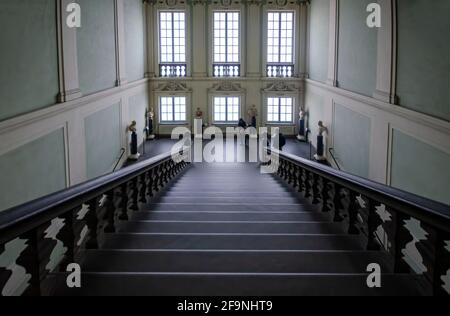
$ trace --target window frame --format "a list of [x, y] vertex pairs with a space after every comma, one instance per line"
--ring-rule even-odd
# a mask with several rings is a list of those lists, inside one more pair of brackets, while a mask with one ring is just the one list
[[[158, 98], [158, 102], [159, 124], [164, 125], [183, 125], [187, 123], [188, 123], [188, 96], [184, 95], [159, 95]], [[163, 98], [172, 99], [172, 120], [162, 120], [162, 100]], [[175, 105], [176, 107], [175, 100], [177, 98], [184, 98], [184, 105], [185, 109], [184, 113], [185, 115], [185, 119], [183, 120], [175, 120]]]
[[[296, 26], [295, 20], [296, 14], [295, 10], [266, 10], [266, 22], [267, 20], [266, 29], [266, 51], [265, 53], [266, 57], [267, 65], [281, 65], [286, 64], [295, 65], [295, 52], [296, 48], [295, 37], [296, 33], [295, 32], [295, 24]], [[291, 43], [292, 47], [290, 52], [292, 59], [290, 62], [285, 61], [281, 61], [282, 51], [281, 53], [282, 47], [281, 41], [282, 39], [281, 33], [282, 31], [282, 23], [281, 15], [284, 13], [292, 13], [292, 30]], [[269, 14], [274, 13], [279, 14], [278, 36], [279, 42], [277, 46], [278, 50], [278, 62], [269, 62], [269, 43], [268, 45], [269, 39]], [[273, 44], [272, 47], [276, 47]]]
[[[295, 111], [295, 106], [294, 108], [295, 101], [295, 97], [287, 95], [277, 96], [272, 95], [272, 96], [268, 95], [270, 96], [266, 96], [266, 120], [267, 124], [279, 124], [284, 125], [289, 124], [289, 125], [294, 123]], [[282, 121], [281, 118], [282, 112], [281, 110], [283, 106], [281, 100], [282, 99], [290, 99], [291, 101], [291, 106], [290, 104], [291, 111], [290, 116], [291, 114], [291, 120]], [[269, 120], [269, 99], [277, 99], [278, 101], [278, 115], [278, 120]]]
[[[187, 35], [188, 37], [187, 30], [188, 25], [187, 22], [187, 14], [186, 10], [178, 9], [171, 10], [169, 9], [166, 10], [162, 9], [157, 11], [158, 19], [157, 23], [158, 35], [158, 60], [159, 64], [187, 64], [188, 57], [187, 54], [188, 49], [187, 48]], [[172, 42], [172, 54], [171, 52], [172, 62], [162, 62], [162, 39], [161, 16], [162, 13], [170, 13], [172, 16], [172, 28], [171, 26], [172, 34], [171, 38]], [[174, 24], [174, 13], [184, 13], [184, 61], [175, 61], [175, 47]]]
[[[212, 22], [212, 64], [241, 64], [242, 56], [241, 57], [242, 47], [241, 43], [242, 39], [242, 17], [241, 10], [235, 9], [226, 10], [220, 9], [214, 9], [211, 16]], [[216, 38], [215, 35], [216, 31], [215, 26], [215, 15], [218, 13], [223, 13], [226, 15], [225, 22], [225, 61], [215, 61], [216, 51], [216, 47], [215, 42]], [[228, 26], [228, 14], [237, 12], [238, 16], [238, 51], [237, 55], [238, 59], [237, 61], [228, 61], [229, 56], [228, 49], [229, 49], [228, 44], [229, 39], [228, 34], [229, 29]]]
[[[242, 99], [241, 95], [237, 94], [236, 95], [232, 94], [234, 95], [213, 95], [211, 96], [212, 102], [212, 121], [214, 124], [223, 125], [237, 125], [241, 117], [242, 111]], [[236, 121], [232, 120], [228, 120], [228, 115], [229, 113], [228, 109], [229, 105], [229, 100], [227, 100], [231, 98], [237, 98], [239, 102], [238, 107], [238, 117]], [[225, 121], [221, 120], [216, 120], [216, 98], [225, 98]]]

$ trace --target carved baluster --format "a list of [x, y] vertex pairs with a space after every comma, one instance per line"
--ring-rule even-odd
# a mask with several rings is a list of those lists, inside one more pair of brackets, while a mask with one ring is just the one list
[[395, 231], [394, 268], [394, 273], [410, 273], [410, 268], [404, 259], [403, 250], [406, 248], [407, 244], [413, 240], [413, 238], [410, 233], [406, 227], [406, 222], [409, 218], [405, 215], [401, 213], [393, 211], [393, 214], [395, 226]]
[[358, 201], [356, 192], [350, 190], [349, 197], [350, 201], [348, 209], [349, 217], [349, 226], [348, 233], [352, 235], [357, 235], [359, 234], [359, 230], [357, 227], [358, 217], [360, 206]]
[[382, 221], [380, 217], [377, 213], [376, 207], [377, 205], [375, 201], [371, 199], [368, 199], [367, 206], [369, 212], [368, 217], [368, 237], [367, 250], [374, 251], [380, 250], [381, 246], [376, 235], [377, 230], [378, 228], [382, 223]]
[[148, 191], [147, 193], [150, 198], [154, 197], [153, 189], [154, 191], [153, 184], [153, 169], [152, 169], [147, 172], [148, 182]]
[[169, 181], [169, 162], [165, 162], [164, 165], [164, 177], [163, 179], [164, 185], [168, 183]]
[[293, 178], [293, 164], [290, 162], [288, 162], [287, 173], [287, 180], [288, 184], [292, 184]]
[[132, 180], [132, 193], [131, 204], [130, 208], [134, 211], [138, 211], [139, 209], [138, 198], [139, 200], [139, 192], [138, 179], [137, 177]]
[[26, 249], [22, 252], [16, 261], [18, 266], [22, 266], [25, 270], [27, 274], [31, 276], [31, 279], [28, 281], [29, 285], [25, 291], [23, 295], [26, 296], [41, 296], [40, 280], [41, 282], [40, 269], [39, 247], [38, 243], [44, 236], [38, 236], [39, 229], [34, 230], [30, 231], [19, 237], [23, 240], [27, 240], [27, 245]]
[[67, 250], [65, 254], [63, 259], [60, 264], [60, 271], [66, 271], [66, 267], [70, 264], [75, 262], [75, 238], [74, 227], [75, 217], [74, 213], [76, 214], [81, 208], [76, 208], [75, 210], [71, 211], [65, 213], [62, 217], [64, 221], [64, 225], [59, 232], [56, 238], [62, 242]]
[[104, 230], [105, 233], [113, 233], [116, 231], [115, 226], [115, 209], [114, 194], [114, 190], [112, 190], [106, 193], [106, 203], [105, 205], [106, 211], [105, 215], [106, 223]]
[[156, 166], [154, 169], [153, 177], [154, 187], [154, 191], [157, 192], [159, 191], [159, 166]]
[[278, 170], [277, 168], [277, 173], [280, 178], [282, 178], [283, 174], [283, 169], [284, 159], [283, 161], [280, 157], [279, 163]]
[[298, 181], [299, 175], [299, 170], [300, 168], [296, 165], [294, 163], [293, 168], [293, 173], [292, 182], [293, 188], [297, 188], [299, 183]]
[[146, 174], [144, 173], [139, 176], [140, 178], [140, 192], [139, 196], [140, 196], [139, 202], [143, 203], [143, 204], [147, 203], [146, 195], [147, 189]]
[[343, 209], [342, 199], [342, 195], [341, 194], [342, 188], [340, 185], [336, 184], [335, 183], [333, 203], [334, 205], [334, 222], [342, 222], [343, 220], [343, 218], [341, 214], [341, 210]]
[[[12, 274], [12, 272], [3, 267], [0, 267], [0, 293], [1, 293]], [[0, 256], [2, 255], [5, 250], [5, 246], [4, 244], [0, 244]]]
[[119, 219], [127, 221], [129, 219], [128, 212], [128, 204], [129, 200], [128, 189], [128, 183], [124, 183], [121, 187], [121, 198], [120, 207], [121, 211], [119, 215]]
[[87, 224], [87, 226], [89, 230], [89, 235], [87, 239], [85, 247], [88, 249], [98, 249], [98, 236], [97, 232], [98, 228], [98, 216], [97, 212], [99, 204], [98, 200], [99, 199], [95, 198], [91, 200], [88, 203], [89, 210], [86, 216]]
[[320, 178], [317, 174], [313, 174], [312, 180], [313, 182], [312, 188], [313, 192], [313, 199], [312, 203], [315, 204], [319, 204], [321, 199], [321, 194], [319, 178]]
[[433, 272], [432, 279], [433, 277], [433, 295], [438, 296], [447, 296], [450, 294], [443, 288], [444, 282], [442, 278], [447, 275], [447, 273], [450, 269], [450, 259], [449, 244], [447, 243], [450, 239], [450, 234], [439, 231], [435, 233], [434, 248], [435, 248], [433, 265], [430, 270]]
[[164, 173], [165, 171], [164, 166], [165, 165], [161, 164], [159, 170], [160, 171], [159, 174], [158, 184], [161, 189], [164, 188]]
[[312, 196], [310, 191], [311, 191], [310, 173], [307, 169], [305, 172], [305, 193], [304, 197], [306, 198], [310, 198]]
[[301, 168], [300, 170], [299, 177], [299, 181], [298, 192], [304, 192], [305, 190], [305, 169]]
[[323, 182], [322, 193], [322, 212], [330, 212], [331, 210], [329, 206], [328, 201], [331, 199], [330, 190], [331, 183], [327, 180], [324, 178], [322, 178]]

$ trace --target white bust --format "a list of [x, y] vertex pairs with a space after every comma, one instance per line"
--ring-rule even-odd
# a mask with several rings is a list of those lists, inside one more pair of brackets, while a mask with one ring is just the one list
[[327, 127], [324, 126], [322, 121], [319, 121], [318, 124], [319, 128], [318, 133], [319, 136], [323, 136], [324, 133], [328, 132], [328, 131]]

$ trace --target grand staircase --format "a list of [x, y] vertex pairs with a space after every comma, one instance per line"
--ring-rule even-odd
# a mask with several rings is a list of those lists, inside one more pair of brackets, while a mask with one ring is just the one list
[[[252, 296], [281, 295], [419, 295], [417, 286], [411, 286], [418, 280], [410, 274], [389, 274], [393, 264], [386, 252], [366, 251], [361, 236], [349, 235], [342, 224], [334, 221], [331, 213], [325, 213], [274, 175], [261, 174], [258, 164], [218, 164], [193, 164], [139, 211], [131, 213], [128, 221], [119, 222], [116, 233], [106, 234], [101, 249], [86, 250], [82, 264], [82, 288], [73, 290], [63, 286], [54, 294], [61, 295], [162, 295], [227, 296], [248, 295]], [[382, 288], [368, 288], [367, 283], [367, 266], [373, 263], [380, 264], [382, 274]]]
[[[0, 294], [47, 295], [162, 295], [185, 296], [368, 295], [448, 295], [450, 260], [450, 206], [341, 172], [286, 153], [267, 152], [274, 160], [270, 164], [234, 163], [193, 164], [187, 161], [191, 151], [188, 147], [181, 149], [174, 159], [170, 153], [162, 154], [115, 172], [0, 213]], [[72, 276], [73, 262], [81, 266], [81, 288], [73, 288], [65, 281]], [[410, 227], [414, 222], [420, 225], [420, 237], [415, 236]], [[262, 174], [260, 167], [275, 167], [273, 174]], [[373, 273], [381, 272], [381, 287], [375, 287], [377, 279]]]

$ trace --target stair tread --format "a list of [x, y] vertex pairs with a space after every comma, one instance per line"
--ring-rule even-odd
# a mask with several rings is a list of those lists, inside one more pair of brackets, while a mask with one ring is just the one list
[[285, 236], [271, 235], [219, 235], [215, 234], [211, 235], [197, 235], [193, 234], [189, 235], [182, 235], [170, 234], [160, 235], [120, 233], [121, 234], [108, 234], [103, 245], [104, 249], [208, 249], [265, 250], [359, 250], [364, 248], [358, 236], [340, 235], [289, 235]]
[[132, 219], [135, 220], [177, 220], [181, 221], [185, 220], [214, 221], [273, 221], [318, 221], [329, 222], [328, 214], [323, 214], [316, 212], [288, 212], [284, 213], [280, 212], [264, 213], [260, 212], [222, 212], [218, 211], [214, 212], [183, 212], [179, 211], [169, 212], [164, 212], [143, 211], [133, 214]]
[[368, 265], [375, 262], [381, 266], [381, 271], [389, 271], [388, 259], [386, 255], [380, 252], [354, 251], [287, 251], [283, 252], [277, 251], [199, 251], [191, 250], [183, 251], [145, 250], [141, 251], [133, 250], [94, 250], [86, 252], [86, 258], [83, 265], [82, 271], [87, 272], [148, 272], [227, 273], [350, 273], [365, 273]]
[[[341, 296], [345, 295], [358, 296], [395, 296], [399, 295], [406, 296], [420, 295], [417, 289], [417, 283], [422, 278], [410, 275], [382, 275], [382, 288], [367, 288], [367, 274], [346, 274], [334, 275], [314, 274], [274, 275], [216, 274], [189, 274], [155, 275], [143, 273], [98, 273], [88, 274], [84, 273], [82, 277], [83, 285], [80, 289], [70, 289], [62, 285], [58, 295], [86, 295], [93, 296], [98, 295], [121, 296], [162, 296], [166, 295], [175, 296], [291, 296]], [[60, 283], [65, 284], [65, 274], [53, 274], [53, 278], [60, 278]]]
[[203, 203], [205, 204], [197, 203], [175, 203], [155, 204], [151, 203], [146, 205], [146, 209], [154, 211], [174, 211], [178, 210], [193, 211], [212, 211], [216, 210], [227, 211], [296, 211], [309, 211], [316, 210], [318, 206], [303, 204], [287, 204], [283, 205], [279, 204], [255, 204], [249, 203], [245, 204], [243, 203], [239, 204], [219, 203]]
[[282, 222], [278, 223], [274, 222], [222, 222], [218, 223], [208, 222], [156, 222], [134, 221], [123, 222], [120, 228], [120, 232], [149, 233], [206, 233], [210, 234], [217, 233], [239, 233], [246, 234], [250, 233], [287, 234], [333, 234], [344, 233], [343, 227], [338, 223], [308, 222]]

